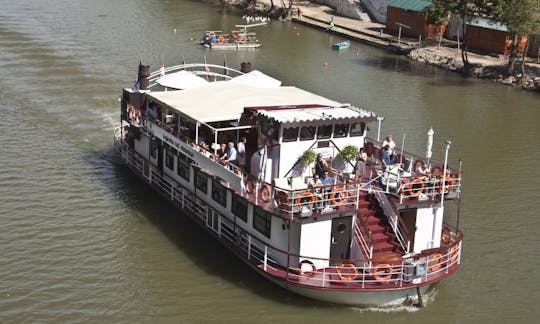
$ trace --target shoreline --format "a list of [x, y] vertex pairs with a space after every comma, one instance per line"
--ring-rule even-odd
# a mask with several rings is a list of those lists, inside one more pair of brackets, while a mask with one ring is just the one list
[[[431, 40], [424, 40], [424, 45], [420, 47], [414, 46], [416, 40], [402, 38], [402, 43], [411, 50], [403, 51], [401, 46], [396, 49], [396, 36], [380, 32], [380, 36], [370, 30], [375, 26], [381, 30], [385, 28], [383, 24], [363, 22], [359, 20], [343, 17], [336, 14], [334, 9], [330, 7], [308, 2], [294, 4], [292, 9], [300, 9], [303, 14], [295, 17], [287, 16], [286, 8], [281, 7], [281, 2], [274, 4], [273, 9], [270, 0], [217, 0], [223, 5], [239, 9], [246, 15], [263, 16], [278, 20], [291, 20], [315, 28], [325, 30], [330, 33], [335, 33], [366, 44], [382, 48], [395, 53], [406, 54], [409, 59], [459, 73], [466, 76], [489, 80], [521, 88], [525, 90], [540, 92], [540, 63], [536, 63], [529, 60], [525, 60], [525, 77], [522, 77], [521, 60], [517, 60], [513, 76], [506, 75], [507, 58], [499, 56], [483, 55], [472, 52], [467, 53], [469, 64], [468, 68], [465, 68], [456, 42], [444, 39], [440, 47], [437, 41]], [[335, 21], [335, 27], [331, 29], [324, 24], [331, 19]]]

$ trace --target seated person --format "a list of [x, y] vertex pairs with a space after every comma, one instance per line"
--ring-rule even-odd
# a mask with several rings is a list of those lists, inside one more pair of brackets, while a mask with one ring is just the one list
[[229, 163], [236, 164], [237, 162], [237, 152], [234, 146], [234, 144], [233, 142], [229, 142], [228, 145], [228, 149], [226, 152], [225, 156], [221, 158], [222, 163], [225, 164]]
[[321, 180], [322, 184], [324, 187], [324, 194], [325, 206], [327, 202], [327, 201], [330, 197], [329, 196], [332, 191], [332, 186], [334, 182], [333, 178], [330, 177], [328, 171], [325, 171]]
[[425, 178], [429, 177], [430, 173], [430, 170], [426, 162], [422, 162], [424, 163], [418, 165], [415, 171], [416, 175], [417, 176], [421, 178]]

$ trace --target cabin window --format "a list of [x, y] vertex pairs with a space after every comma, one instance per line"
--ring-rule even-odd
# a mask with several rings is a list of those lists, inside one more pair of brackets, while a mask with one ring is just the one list
[[331, 137], [332, 131], [332, 125], [321, 125], [318, 127], [317, 134], [317, 138], [320, 139], [327, 139]]
[[165, 164], [167, 168], [173, 171], [174, 171], [174, 151], [171, 149], [167, 149], [166, 154]]
[[248, 205], [247, 201], [244, 199], [238, 198], [233, 199], [232, 201], [231, 210], [233, 214], [242, 220], [247, 223]]
[[190, 180], [190, 165], [186, 162], [184, 161], [179, 158], [177, 161], [177, 173], [180, 177], [189, 182]]
[[157, 159], [158, 144], [158, 140], [156, 139], [152, 139], [150, 142], [150, 156], [155, 159], [156, 157]]
[[206, 174], [203, 173], [199, 171], [195, 173], [195, 187], [199, 190], [205, 194], [207, 194], [207, 178]]
[[254, 211], [253, 220], [253, 227], [262, 234], [269, 238], [270, 238], [271, 234], [271, 214], [267, 212], [260, 208], [256, 207]]
[[226, 207], [226, 188], [222, 185], [221, 184], [218, 179], [214, 179], [212, 182], [212, 199], [224, 207]]
[[298, 139], [298, 135], [299, 127], [290, 127], [288, 128], [284, 128], [283, 133], [283, 142], [290, 142], [297, 141]]
[[300, 135], [300, 140], [313, 140], [315, 136], [316, 127], [314, 126], [305, 126], [301, 128]]
[[364, 135], [365, 123], [361, 122], [359, 123], [352, 123], [351, 126], [350, 132], [350, 136], [362, 136]]
[[347, 137], [349, 128], [349, 124], [336, 124], [334, 127], [334, 138], [340, 138]]

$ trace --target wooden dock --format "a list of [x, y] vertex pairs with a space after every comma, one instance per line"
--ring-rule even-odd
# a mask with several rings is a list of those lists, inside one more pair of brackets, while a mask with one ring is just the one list
[[384, 49], [397, 54], [407, 54], [418, 46], [418, 41], [414, 41], [410, 39], [402, 38], [398, 41], [398, 37], [384, 32], [385, 24], [363, 21], [336, 15], [334, 10], [329, 7], [310, 3], [308, 4], [295, 4], [291, 20], [298, 23], [330, 32], [355, 41]]

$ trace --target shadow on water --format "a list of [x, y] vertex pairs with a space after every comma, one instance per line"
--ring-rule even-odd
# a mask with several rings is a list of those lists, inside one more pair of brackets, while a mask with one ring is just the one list
[[112, 193], [132, 209], [136, 209], [150, 222], [155, 226], [202, 271], [209, 275], [216, 276], [243, 289], [247, 289], [260, 296], [285, 305], [291, 305], [303, 307], [323, 307], [334, 308], [339, 306], [308, 299], [302, 298], [275, 285], [259, 275], [216, 240], [207, 240], [212, 236], [186, 215], [153, 190], [124, 166], [119, 164], [112, 148], [102, 152], [92, 152], [83, 156], [84, 161], [91, 166], [95, 176]]
[[388, 54], [377, 56], [371, 56], [359, 57], [352, 59], [351, 63], [375, 69], [381, 69], [401, 74], [405, 74], [413, 78], [421, 77], [431, 79], [428, 83], [437, 86], [457, 86], [466, 87], [475, 82], [475, 80], [460, 73], [447, 70], [442, 68], [411, 60], [404, 56]]

